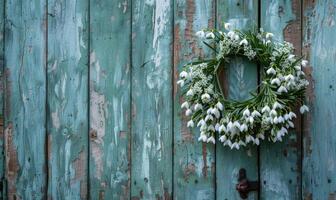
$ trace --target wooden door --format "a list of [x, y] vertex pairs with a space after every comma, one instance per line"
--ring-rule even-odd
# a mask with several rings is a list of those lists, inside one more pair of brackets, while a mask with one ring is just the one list
[[[224, 200], [241, 199], [235, 188], [239, 169], [244, 168], [250, 180], [259, 181], [259, 190], [249, 193], [249, 199], [312, 199], [317, 200], [336, 199], [336, 78], [336, 25], [336, 1], [291, 0], [84, 0], [2, 0], [0, 4], [0, 81], [0, 199], [129, 199]], [[187, 120], [182, 114], [180, 104], [183, 100], [176, 82], [182, 66], [193, 59], [212, 56], [211, 51], [196, 38], [195, 33], [202, 28], [211, 27], [223, 29], [223, 22], [230, 22], [240, 29], [247, 30], [257, 27], [274, 33], [276, 40], [285, 40], [294, 44], [296, 54], [310, 60], [310, 65], [304, 69], [310, 81], [307, 96], [310, 113], [297, 119], [295, 128], [282, 144], [265, 143], [258, 147], [246, 148], [238, 151], [226, 149], [219, 144], [213, 145], [198, 143], [198, 132], [185, 127]], [[220, 77], [229, 99], [246, 99], [250, 91], [254, 90], [260, 80], [259, 67], [236, 57]]]

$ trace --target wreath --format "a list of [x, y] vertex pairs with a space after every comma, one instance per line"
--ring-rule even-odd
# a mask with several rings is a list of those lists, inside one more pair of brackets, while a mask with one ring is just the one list
[[[182, 88], [182, 94], [185, 100], [180, 107], [185, 110], [185, 115], [191, 118], [187, 123], [188, 127], [198, 126], [200, 130], [199, 141], [211, 143], [215, 144], [216, 138], [226, 146], [237, 149], [243, 146], [250, 144], [259, 145], [262, 141], [266, 139], [273, 142], [282, 141], [283, 137], [288, 133], [289, 128], [294, 128], [293, 120], [297, 117], [293, 110], [296, 105], [301, 105], [300, 112], [303, 113], [309, 111], [308, 107], [302, 104], [306, 88], [309, 83], [305, 78], [305, 74], [302, 70], [308, 63], [308, 61], [294, 55], [294, 48], [292, 44], [288, 42], [277, 42], [272, 39], [273, 34], [262, 30], [256, 31], [249, 31], [231, 30], [230, 23], [225, 23], [225, 32], [214, 29], [204, 29], [195, 34], [202, 39], [204, 43], [217, 54], [214, 58], [206, 60], [201, 60], [189, 63], [184, 66], [182, 72], [179, 74], [180, 78], [177, 82]], [[262, 67], [261, 73], [262, 81], [257, 87], [256, 91], [252, 92], [249, 99], [242, 101], [230, 100], [224, 97], [223, 93], [219, 84], [217, 70], [236, 56], [246, 57], [252, 62], [256, 63]]]

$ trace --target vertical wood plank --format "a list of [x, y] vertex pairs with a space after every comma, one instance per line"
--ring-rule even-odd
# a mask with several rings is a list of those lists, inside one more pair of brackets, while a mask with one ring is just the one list
[[172, 84], [172, 21], [173, 17], [172, 0], [148, 0], [146, 1], [133, 1], [132, 8], [132, 115], [132, 144], [131, 191], [132, 199], [171, 199], [172, 191]]
[[48, 72], [47, 76], [48, 82], [48, 111], [47, 115], [48, 119], [48, 157], [49, 171], [48, 196], [52, 199], [87, 199], [88, 163], [88, 58], [88, 1], [84, 1], [74, 0], [70, 1], [64, 0], [48, 0]]
[[[261, 199], [300, 199], [301, 183], [301, 120], [299, 116], [295, 122], [295, 129], [290, 131], [290, 132], [282, 143], [276, 143], [265, 141], [260, 148], [260, 165]], [[299, 56], [301, 55], [301, 4], [299, 0], [293, 0], [289, 1], [283, 0], [274, 0], [270, 1], [266, 0], [262, 0], [261, 5], [261, 26], [265, 31], [274, 33], [274, 40], [283, 41], [287, 41], [293, 43], [295, 48], [295, 54]]]
[[46, 166], [45, 153], [46, 129], [45, 125], [46, 119], [46, 78], [45, 74], [46, 62], [46, 1], [42, 0], [25, 1], [21, 0], [6, 1], [5, 59], [6, 81], [5, 136], [6, 172], [8, 199], [42, 199], [46, 198]]
[[198, 39], [195, 33], [204, 28], [210, 28], [214, 26], [215, 0], [190, 0], [186, 1], [182, 0], [176, 0], [174, 10], [174, 99], [174, 199], [178, 200], [205, 199], [215, 199], [215, 150], [214, 145], [203, 144], [197, 141], [199, 134], [196, 129], [190, 130], [186, 125], [188, 120], [185, 116], [180, 107], [183, 100], [181, 95], [180, 88], [176, 83], [178, 79], [179, 73], [183, 65], [198, 57], [210, 56], [210, 50]]
[[[216, 173], [217, 191], [217, 199], [240, 199], [239, 194], [235, 189], [238, 177], [239, 168], [245, 168], [247, 172], [247, 177], [251, 180], [258, 180], [258, 153], [256, 147], [240, 149], [239, 151], [231, 150], [227, 147], [223, 147], [219, 142], [216, 146]], [[258, 82], [257, 66], [244, 59], [238, 57], [232, 59], [226, 69], [226, 76], [224, 80], [224, 88], [227, 88], [227, 93], [229, 99], [242, 100], [249, 97], [249, 92], [256, 90]], [[258, 0], [245, 1], [243, 0], [217, 0], [217, 27], [223, 30], [223, 23], [228, 22], [232, 24], [234, 28], [245, 30], [254, 28], [258, 26]], [[249, 194], [249, 199], [258, 199], [257, 191]]]
[[303, 156], [303, 199], [336, 199], [336, 159], [336, 135], [334, 130], [336, 129], [336, 92], [335, 88], [336, 74], [336, 70], [335, 66], [336, 60], [336, 42], [335, 38], [336, 32], [335, 20], [336, 12], [336, 0], [330, 0], [322, 1], [304, 0], [303, 11], [304, 16], [303, 21], [303, 53], [310, 61], [310, 66], [305, 68], [306, 73], [310, 79], [310, 85], [307, 96], [307, 102], [310, 107], [310, 113], [304, 117], [305, 119], [303, 147], [304, 147]]
[[91, 199], [129, 199], [129, 178], [130, 150], [129, 146], [130, 124], [130, 55], [131, 5], [129, 0], [120, 0], [116, 1], [104, 0], [91, 0], [90, 5], [90, 67], [90, 189]]
[[5, 5], [4, 1], [1, 1], [0, 4], [0, 199], [4, 199], [5, 179], [5, 168], [4, 143], [4, 82], [5, 84], [4, 79], [5, 78], [4, 73], [4, 31], [5, 18], [4, 13], [5, 9]]

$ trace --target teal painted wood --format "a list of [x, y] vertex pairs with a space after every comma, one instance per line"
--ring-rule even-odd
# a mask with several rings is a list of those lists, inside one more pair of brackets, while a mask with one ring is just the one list
[[104, 0], [91, 0], [90, 5], [90, 27], [91, 31], [90, 36], [90, 120], [90, 190], [91, 199], [129, 199], [129, 195], [130, 189], [129, 184], [130, 144], [129, 146], [130, 124], [130, 54], [131, 2], [123, 0], [116, 1]]
[[197, 141], [200, 133], [196, 129], [190, 130], [186, 125], [188, 119], [185, 117], [184, 112], [180, 107], [183, 100], [179, 88], [176, 83], [180, 72], [183, 65], [198, 57], [211, 56], [210, 51], [197, 37], [195, 33], [203, 28], [213, 27], [215, 19], [215, 1], [211, 0], [190, 0], [188, 1], [180, 0], [175, 1], [174, 15], [174, 105], [174, 199], [178, 200], [205, 199], [215, 199], [215, 150], [213, 145], [203, 144]]
[[307, 98], [308, 103], [311, 111], [305, 119], [304, 139], [303, 176], [303, 199], [336, 199], [336, 159], [336, 136], [334, 131], [336, 128], [336, 112], [336, 97], [335, 84], [336, 70], [335, 66], [336, 60], [336, 42], [335, 38], [336, 32], [335, 23], [336, 9], [336, 0], [317, 1], [305, 0], [303, 8], [304, 14], [303, 51], [304, 55], [310, 60], [310, 66], [305, 68], [306, 73], [311, 80]]
[[132, 83], [132, 143], [131, 147], [132, 151], [131, 182], [131, 195], [133, 199], [171, 199], [172, 191], [172, 106], [172, 44], [173, 40], [172, 36], [173, 2], [170, 0], [158, 0], [154, 1], [133, 1], [132, 8]]
[[[280, 143], [267, 142], [261, 145], [260, 150], [260, 163], [259, 163], [261, 187], [261, 199], [300, 199], [301, 185], [301, 120], [299, 117], [295, 122], [296, 129], [291, 131], [284, 141]], [[282, 41], [285, 40], [294, 44], [295, 50], [296, 48], [295, 54], [301, 56], [301, 4], [299, 0], [286, 1], [284, 0], [263, 0], [261, 6], [261, 26], [265, 31], [274, 33], [274, 40]]]
[[[237, 183], [238, 173], [240, 168], [245, 168], [247, 172], [247, 175], [250, 180], [258, 180], [258, 157], [257, 148], [254, 147], [237, 150], [231, 150], [227, 147], [223, 147], [219, 142], [216, 146], [216, 165], [217, 199], [239, 199], [239, 195], [235, 188]], [[256, 89], [258, 81], [257, 66], [241, 58], [234, 58], [226, 68], [225, 76], [223, 83], [228, 98], [239, 100], [248, 98], [249, 92], [257, 90]], [[258, 1], [256, 0], [251, 1], [235, 0], [230, 1], [224, 0], [217, 0], [217, 24], [218, 28], [223, 29], [223, 23], [226, 22], [232, 23], [234, 28], [243, 29], [247, 30], [257, 26], [258, 22]], [[257, 199], [257, 192], [249, 193], [249, 199]]]
[[88, 79], [88, 9], [89, 1], [84, 1], [48, 0], [48, 71], [47, 75], [48, 85], [48, 111], [47, 115], [48, 119], [48, 164], [49, 169], [48, 190], [48, 198], [57, 199], [87, 199], [88, 166]]
[[5, 164], [4, 143], [4, 93], [4, 77], [5, 79], [4, 72], [4, 29], [5, 19], [4, 15], [5, 5], [4, 1], [1, 1], [0, 4], [0, 199], [4, 199], [5, 181]]
[[5, 10], [6, 16], [5, 49], [6, 89], [5, 128], [5, 145], [6, 167], [7, 191], [7, 199], [42, 199], [46, 198], [46, 181], [47, 179], [45, 154], [46, 129], [45, 125], [46, 121], [46, 78], [45, 74], [46, 62], [46, 1], [42, 0], [27, 1], [19, 0], [7, 1]]

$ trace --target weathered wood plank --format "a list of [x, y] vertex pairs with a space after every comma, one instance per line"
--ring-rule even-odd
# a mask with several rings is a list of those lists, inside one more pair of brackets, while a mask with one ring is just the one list
[[49, 170], [48, 197], [54, 199], [87, 199], [88, 163], [88, 76], [88, 1], [48, 0], [48, 71], [47, 75], [48, 85], [48, 111], [47, 115], [48, 121], [48, 163]]
[[303, 10], [304, 15], [303, 22], [303, 53], [310, 61], [310, 66], [305, 68], [306, 73], [310, 79], [310, 85], [307, 97], [307, 102], [310, 107], [310, 112], [305, 118], [304, 138], [303, 143], [304, 147], [303, 156], [303, 199], [336, 199], [336, 135], [334, 130], [336, 129], [336, 89], [335, 91], [336, 71], [335, 65], [336, 61], [336, 42], [335, 38], [336, 32], [335, 20], [336, 12], [336, 0], [318, 1], [308, 0], [304, 1]]
[[90, 55], [90, 133], [90, 190], [91, 199], [129, 199], [129, 178], [130, 150], [129, 146], [130, 124], [130, 48], [131, 8], [129, 0], [120, 0], [116, 1], [104, 0], [91, 0], [90, 5]]
[[[251, 180], [258, 180], [258, 153], [256, 147], [241, 149], [238, 151], [229, 149], [228, 147], [223, 147], [219, 142], [216, 146], [216, 167], [217, 199], [239, 199], [239, 194], [235, 189], [237, 181], [239, 169], [244, 168], [246, 169], [248, 178]], [[226, 70], [226, 77], [223, 84], [227, 91], [228, 98], [239, 100], [248, 98], [250, 92], [256, 90], [258, 81], [257, 65], [248, 62], [244, 59], [240, 58], [233, 58]], [[258, 23], [258, 0], [248, 1], [238, 0], [217, 0], [217, 24], [218, 28], [223, 29], [223, 23], [228, 22], [232, 24], [234, 28], [246, 30], [257, 27]], [[249, 193], [249, 199], [257, 199], [257, 192]]]
[[[301, 144], [301, 120], [299, 117], [295, 122], [295, 130], [291, 131], [284, 141], [280, 143], [276, 143], [265, 141], [266, 143], [262, 144], [260, 148], [260, 163], [259, 167], [260, 171], [261, 191], [261, 199], [300, 199], [301, 197]], [[301, 55], [301, 4], [299, 0], [293, 0], [289, 1], [283, 0], [263, 0], [261, 3], [261, 26], [265, 31], [274, 33], [274, 40], [282, 41], [285, 40], [294, 44], [295, 50], [295, 54], [299, 56]]]
[[150, 1], [133, 1], [132, 6], [132, 71], [132, 141], [131, 149], [132, 149], [131, 185], [131, 193], [132, 199], [171, 199], [172, 191], [172, 76], [172, 21], [173, 17], [172, 0], [155, 0]]
[[4, 145], [4, 115], [4, 77], [5, 79], [4, 72], [4, 30], [5, 18], [4, 13], [5, 7], [5, 2], [1, 0], [0, 5], [0, 199], [4, 199], [5, 179], [5, 170], [4, 166], [5, 166]]
[[6, 1], [6, 6], [5, 11], [6, 15], [5, 46], [6, 93], [5, 124], [5, 145], [6, 167], [7, 191], [8, 199], [42, 199], [46, 198], [46, 181], [47, 179], [45, 153], [46, 129], [45, 125], [46, 121], [46, 78], [45, 74], [46, 62], [46, 0], [40, 0], [29, 1], [19, 0], [14, 0], [12, 1]]
[[190, 0], [186, 1], [182, 0], [175, 1], [174, 16], [174, 93], [174, 199], [180, 200], [203, 199], [215, 199], [215, 149], [213, 145], [203, 144], [197, 141], [199, 134], [195, 129], [191, 130], [186, 127], [187, 119], [180, 107], [183, 100], [179, 88], [176, 83], [178, 79], [178, 75], [183, 65], [199, 57], [210, 56], [210, 52], [205, 45], [202, 44], [195, 34], [195, 33], [203, 28], [213, 27], [215, 19], [214, 15], [215, 11], [215, 0]]

